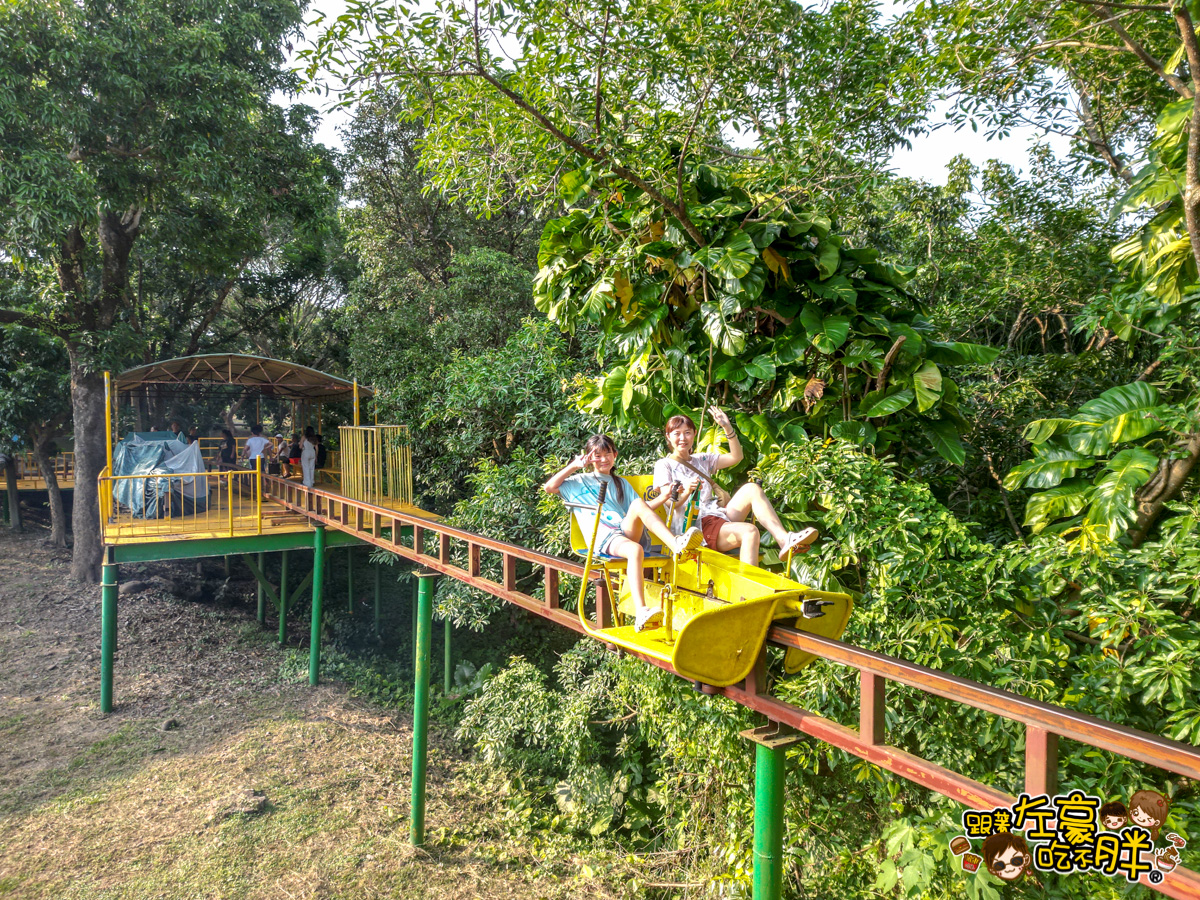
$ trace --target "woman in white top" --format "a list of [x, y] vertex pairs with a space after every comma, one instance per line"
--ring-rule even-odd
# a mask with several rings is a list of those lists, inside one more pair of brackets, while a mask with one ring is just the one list
[[713, 472], [739, 464], [744, 457], [740, 442], [726, 414], [714, 405], [710, 411], [714, 420], [725, 432], [730, 447], [727, 453], [692, 453], [696, 437], [696, 426], [688, 416], [676, 415], [668, 421], [665, 430], [670, 455], [656, 462], [653, 483], [661, 492], [650, 504], [655, 509], [675, 498], [675, 511], [671, 527], [677, 532], [683, 529], [688, 499], [698, 490], [698, 520], [707, 547], [722, 552], [738, 549], [741, 562], [758, 565], [760, 538], [758, 527], [746, 521], [752, 512], [762, 526], [774, 537], [782, 555], [790, 550], [802, 553], [807, 551], [819, 534], [812, 527], [796, 533], [786, 531], [771, 503], [760, 486], [750, 483], [743, 485], [723, 504], [714, 491]]
[[315, 433], [312, 426], [307, 426], [301, 444], [301, 465], [303, 484], [307, 487], [313, 487], [315, 479], [315, 466], [317, 455], [317, 451], [314, 437]]

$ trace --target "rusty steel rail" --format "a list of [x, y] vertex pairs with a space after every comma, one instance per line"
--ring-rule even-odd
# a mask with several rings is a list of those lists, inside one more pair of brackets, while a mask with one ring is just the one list
[[[899, 659], [777, 624], [768, 632], [768, 642], [779, 647], [801, 649], [826, 660], [858, 670], [861, 688], [858, 730], [850, 728], [766, 694], [765, 653], [743, 685], [720, 688], [703, 686], [704, 692], [719, 695], [972, 808], [1010, 806], [1016, 797], [885, 743], [886, 683], [901, 684], [1026, 725], [1024, 788], [1029, 794], [1056, 793], [1059, 736], [1194, 779], [1200, 779], [1200, 748], [1153, 735]], [[583, 576], [583, 565], [524, 548], [402, 511], [377, 506], [271, 476], [264, 476], [264, 491], [285, 506], [423, 566], [456, 579], [581, 633], [585, 633], [577, 614], [560, 608], [558, 587], [560, 575]], [[1168, 897], [1200, 900], [1200, 874], [1178, 866], [1157, 886], [1143, 876], [1140, 883]], [[540, 598], [517, 589], [517, 561], [543, 568], [543, 590]], [[481, 576], [481, 550], [500, 554], [502, 582]], [[597, 573], [597, 625], [608, 622], [613, 603]], [[455, 541], [466, 545], [467, 568], [453, 564], [450, 545]], [[670, 664], [630, 652], [630, 654], [676, 675]], [[427, 535], [437, 535], [436, 553], [426, 552]], [[412, 539], [403, 540], [404, 526], [412, 527]]]

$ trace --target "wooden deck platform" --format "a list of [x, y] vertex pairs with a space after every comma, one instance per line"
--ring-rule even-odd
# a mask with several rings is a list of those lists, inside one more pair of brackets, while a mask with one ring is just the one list
[[232, 507], [226, 494], [213, 492], [207, 511], [189, 515], [177, 515], [160, 518], [134, 518], [128, 510], [122, 510], [103, 524], [103, 540], [106, 545], [197, 539], [221, 538], [296, 532], [310, 532], [313, 526], [308, 518], [293, 512], [272, 500], [263, 498], [260, 523], [258, 503], [252, 497], [233, 494]]
[[[306, 516], [286, 507], [271, 497], [269, 491], [262, 499], [260, 524], [260, 506], [248, 488], [244, 494], [234, 490], [231, 499], [227, 490], [210, 491], [208, 509], [201, 513], [153, 518], [133, 517], [127, 509], [121, 509], [103, 523], [103, 542], [109, 546], [183, 540], [200, 540], [309, 532], [313, 531], [313, 521]], [[441, 520], [438, 515], [408, 504], [391, 502], [386, 508], [432, 521]], [[340, 495], [339, 490], [323, 484], [322, 490]]]

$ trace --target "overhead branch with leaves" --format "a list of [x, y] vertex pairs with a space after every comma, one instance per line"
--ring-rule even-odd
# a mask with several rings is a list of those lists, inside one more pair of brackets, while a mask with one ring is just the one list
[[429, 7], [357, 5], [331, 23], [307, 57], [310, 77], [331, 77], [347, 103], [392, 90], [404, 96], [396, 114], [423, 122], [423, 159], [437, 189], [481, 212], [493, 212], [520, 197], [553, 200], [558, 178], [582, 165], [636, 187], [676, 221], [697, 247], [707, 240], [687, 208], [683, 159], [750, 166], [785, 194], [835, 193], [856, 187], [922, 122], [926, 99], [911, 48], [879, 25], [877, 11], [869, 5], [836, 2], [823, 9], [807, 9], [785, 0], [711, 0], [699, 11], [681, 0], [634, 0], [630, 2], [443, 0]]
[[[912, 269], [882, 262], [877, 250], [850, 248], [829, 217], [811, 206], [793, 205], [777, 195], [741, 187], [738, 179], [704, 165], [688, 168], [688, 207], [707, 237], [706, 246], [696, 250], [675, 222], [664, 218], [654, 202], [632, 186], [616, 190], [549, 223], [543, 237], [534, 297], [540, 309], [570, 330], [587, 321], [601, 329], [609, 372], [581, 391], [581, 404], [621, 422], [645, 421], [658, 426], [675, 411], [700, 409], [706, 393], [743, 411], [737, 425], [754, 445], [768, 445], [784, 431], [797, 435], [809, 430], [885, 450], [908, 433], [956, 465], [965, 459], [956, 404], [957, 388], [943, 367], [992, 361], [1000, 351], [974, 344], [940, 341], [906, 287]], [[577, 201], [596, 191], [586, 170], [563, 180], [577, 185]]]

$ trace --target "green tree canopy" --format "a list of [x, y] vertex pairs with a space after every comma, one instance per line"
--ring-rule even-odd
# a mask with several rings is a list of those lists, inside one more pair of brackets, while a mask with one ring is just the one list
[[99, 551], [95, 484], [104, 457], [102, 369], [120, 366], [137, 345], [130, 313], [130, 266], [136, 244], [150, 230], [156, 230], [186, 263], [227, 278], [263, 250], [270, 239], [263, 223], [297, 211], [297, 200], [311, 194], [304, 180], [328, 178], [302, 159], [315, 153], [304, 116], [284, 113], [270, 102], [273, 91], [293, 89], [296, 79], [283, 68], [285, 39], [300, 26], [300, 7], [291, 0], [247, 4], [228, 0], [196, 0], [183, 5], [152, 0], [87, 0], [81, 3], [16, 1], [0, 7], [0, 229], [4, 253], [25, 272], [32, 302], [0, 312], [0, 320], [20, 322], [63, 338], [70, 360], [78, 481], [74, 504], [75, 546], [71, 574], [80, 580], [98, 577]]

